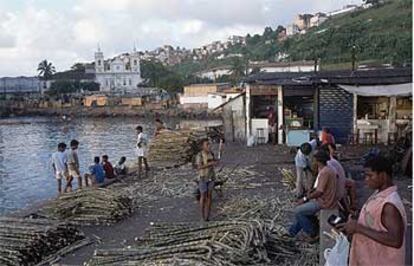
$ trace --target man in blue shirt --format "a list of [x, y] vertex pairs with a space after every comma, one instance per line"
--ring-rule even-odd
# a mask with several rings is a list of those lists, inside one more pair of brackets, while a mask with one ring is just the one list
[[89, 178], [90, 179], [92, 184], [97, 185], [99, 185], [103, 183], [104, 182], [105, 174], [104, 170], [101, 164], [100, 163], [100, 159], [99, 157], [95, 157], [94, 160], [94, 164], [89, 167], [89, 174], [85, 174], [85, 178]]

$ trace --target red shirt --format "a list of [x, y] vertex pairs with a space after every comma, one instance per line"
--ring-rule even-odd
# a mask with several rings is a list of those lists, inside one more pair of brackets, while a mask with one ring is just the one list
[[322, 144], [335, 144], [335, 140], [332, 134], [330, 133], [322, 132], [321, 138]]
[[114, 178], [115, 176], [113, 167], [111, 163], [110, 162], [106, 162], [103, 164], [103, 168], [105, 172], [105, 177], [111, 179], [109, 178]]

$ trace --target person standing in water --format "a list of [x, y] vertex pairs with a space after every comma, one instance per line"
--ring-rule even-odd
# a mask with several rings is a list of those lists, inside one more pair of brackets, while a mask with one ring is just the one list
[[146, 156], [147, 150], [147, 138], [145, 134], [144, 135], [142, 126], [137, 126], [136, 128], [138, 135], [137, 139], [136, 148], [138, 159], [138, 163], [139, 175], [141, 178], [142, 168], [142, 164], [146, 165], [145, 166], [146, 176], [149, 170], [149, 168]]
[[[70, 143], [71, 150], [67, 153], [68, 159], [68, 164], [69, 176], [71, 177], [71, 181], [75, 178], [77, 178], [78, 182], [78, 187], [82, 189], [83, 184], [82, 183], [82, 178], [80, 172], [79, 160], [77, 151], [79, 146], [79, 141], [73, 139]], [[85, 180], [85, 185], [88, 186], [88, 180]], [[72, 187], [72, 185], [69, 186]]]
[[67, 164], [68, 160], [67, 155], [65, 152], [67, 145], [64, 143], [59, 143], [58, 146], [58, 151], [54, 152], [52, 155], [51, 161], [55, 176], [56, 179], [58, 184], [58, 193], [62, 195], [62, 179], [66, 179], [66, 186], [64, 191], [67, 192], [70, 186], [70, 180], [71, 182], [68, 172], [68, 168]]
[[212, 192], [214, 188], [214, 184], [215, 176], [214, 166], [217, 165], [217, 161], [215, 159], [213, 154], [210, 149], [209, 139], [203, 139], [201, 142], [201, 150], [196, 156], [196, 164], [199, 176], [200, 205], [201, 215], [204, 221], [208, 221], [210, 213], [212, 202]]

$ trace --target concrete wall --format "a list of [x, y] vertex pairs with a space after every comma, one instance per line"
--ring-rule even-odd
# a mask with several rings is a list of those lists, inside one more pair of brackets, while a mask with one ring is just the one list
[[202, 84], [198, 85], [184, 86], [184, 95], [187, 96], [206, 96], [210, 93], [213, 93], [218, 91], [218, 86], [214, 85], [207, 85]]
[[142, 106], [143, 104], [142, 98], [138, 97], [132, 97], [128, 98], [123, 98], [121, 99], [121, 103], [122, 105], [135, 106]]
[[227, 104], [223, 106], [223, 121], [225, 137], [226, 141], [231, 142], [238, 141], [236, 142], [241, 142], [246, 143], [246, 119], [245, 114], [246, 116], [245, 103], [245, 96], [241, 96], [234, 99]]
[[209, 94], [208, 97], [208, 109], [213, 109], [219, 106], [225, 102], [226, 102], [226, 97], [225, 95], [215, 94]]
[[275, 66], [263, 67], [259, 69], [263, 72], [309, 72], [314, 71], [314, 66], [312, 65], [296, 65], [292, 66]]
[[207, 106], [208, 102], [208, 98], [207, 95], [205, 96], [180, 96], [179, 98], [180, 104], [206, 104]]

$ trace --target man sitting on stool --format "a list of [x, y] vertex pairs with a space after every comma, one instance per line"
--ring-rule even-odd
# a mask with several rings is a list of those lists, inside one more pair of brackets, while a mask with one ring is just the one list
[[295, 220], [289, 229], [289, 236], [294, 237], [302, 230], [313, 240], [317, 237], [318, 232], [317, 227], [314, 222], [315, 216], [321, 209], [331, 209], [337, 207], [336, 187], [337, 183], [336, 172], [330, 167], [326, 165], [330, 158], [329, 154], [324, 150], [319, 150], [313, 155], [318, 165], [318, 175], [315, 183], [314, 190], [307, 193], [307, 195], [299, 200], [294, 210]]

